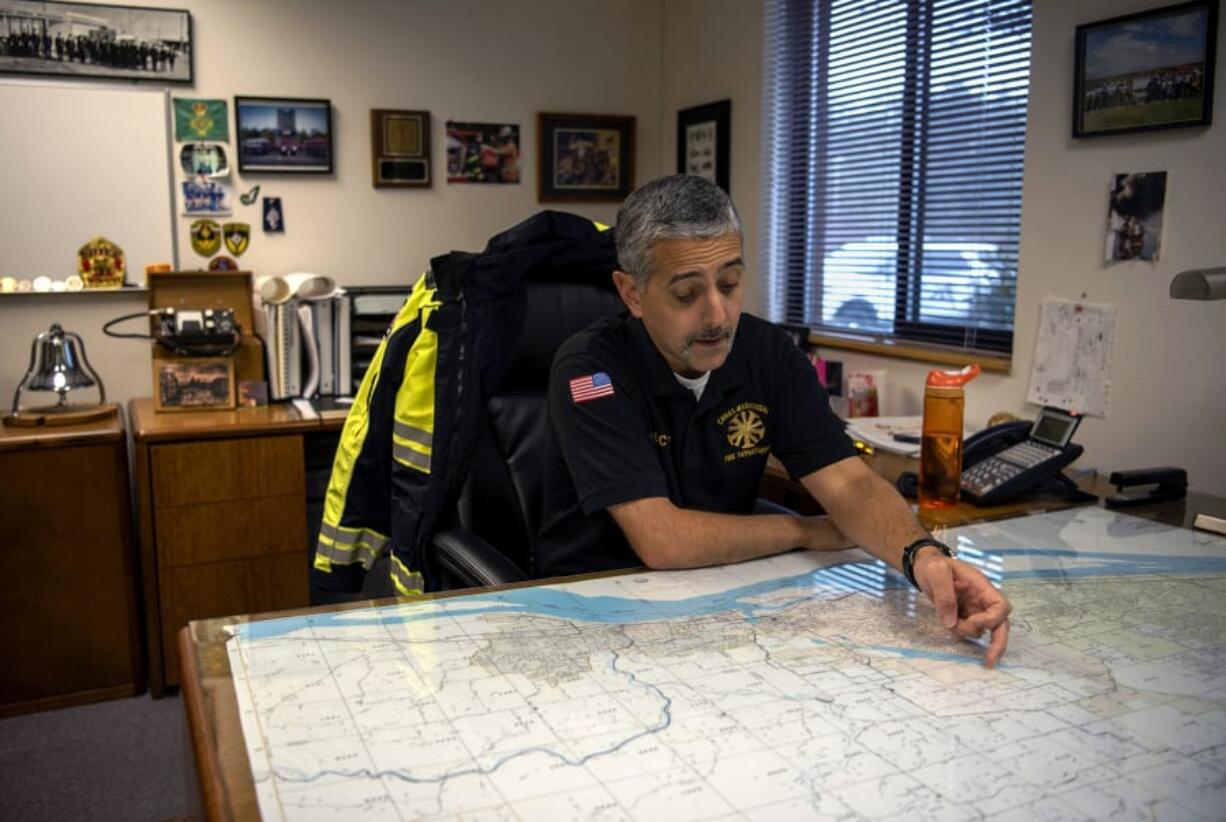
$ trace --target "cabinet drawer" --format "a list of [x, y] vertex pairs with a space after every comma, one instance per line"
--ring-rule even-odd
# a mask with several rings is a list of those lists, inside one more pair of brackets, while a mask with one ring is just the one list
[[174, 506], [160, 506], [154, 511], [159, 567], [174, 567], [249, 557], [294, 553], [301, 557], [307, 554], [305, 504], [301, 493], [293, 495]]
[[158, 507], [295, 494], [301, 496], [304, 492], [303, 444], [300, 435], [204, 441], [153, 446], [150, 450], [154, 506]]
[[166, 684], [178, 684], [180, 677], [176, 635], [189, 620], [231, 615], [250, 614], [307, 606], [309, 600], [307, 557], [302, 552], [298, 554], [214, 563], [208, 565], [161, 569], [159, 573], [163, 646], [165, 653]]

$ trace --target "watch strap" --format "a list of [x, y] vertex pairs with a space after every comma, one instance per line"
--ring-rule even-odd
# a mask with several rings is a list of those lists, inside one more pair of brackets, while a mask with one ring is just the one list
[[914, 588], [920, 588], [914, 576], [914, 559], [920, 549], [930, 546], [935, 548], [947, 557], [952, 558], [954, 554], [953, 550], [945, 544], [931, 537], [923, 537], [912, 542], [903, 549], [901, 560], [901, 565], [904, 575]]

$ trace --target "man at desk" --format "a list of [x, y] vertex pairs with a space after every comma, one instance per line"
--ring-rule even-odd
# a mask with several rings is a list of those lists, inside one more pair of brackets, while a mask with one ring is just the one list
[[[554, 360], [549, 387], [550, 445], [546, 458], [544, 513], [536, 560], [544, 576], [643, 565], [656, 569], [689, 568], [748, 560], [798, 548], [833, 550], [858, 545], [900, 571], [932, 600], [943, 624], [963, 638], [992, 632], [984, 664], [993, 667], [1007, 646], [1009, 603], [978, 570], [957, 560], [922, 528], [901, 496], [857, 456], [806, 359], [774, 325], [741, 311], [746, 282], [740, 218], [727, 194], [703, 178], [680, 175], [656, 179], [630, 194], [619, 212], [615, 236], [620, 269], [612, 275], [630, 315], [603, 319], [563, 344]], [[752, 513], [767, 454], [773, 452], [829, 514], [829, 518]]]

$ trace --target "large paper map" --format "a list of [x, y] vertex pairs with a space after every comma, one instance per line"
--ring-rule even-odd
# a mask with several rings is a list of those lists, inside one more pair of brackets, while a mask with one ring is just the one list
[[238, 624], [227, 646], [260, 807], [264, 819], [412, 819], [632, 820], [865, 818], [880, 819], [1223, 819], [1226, 805], [1226, 539], [1087, 508], [952, 530], [945, 536], [1002, 583], [1015, 606], [1009, 650], [997, 671], [981, 668], [981, 647], [949, 639], [929, 606], [896, 575], [857, 552], [799, 553], [714, 570], [647, 573], [380, 608]]

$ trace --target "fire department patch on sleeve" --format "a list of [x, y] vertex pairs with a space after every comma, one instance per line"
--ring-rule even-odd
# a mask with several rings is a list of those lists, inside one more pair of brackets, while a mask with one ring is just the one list
[[572, 400], [576, 403], [581, 403], [614, 394], [614, 388], [608, 374], [604, 372], [597, 373], [580, 377], [570, 380], [569, 385]]

